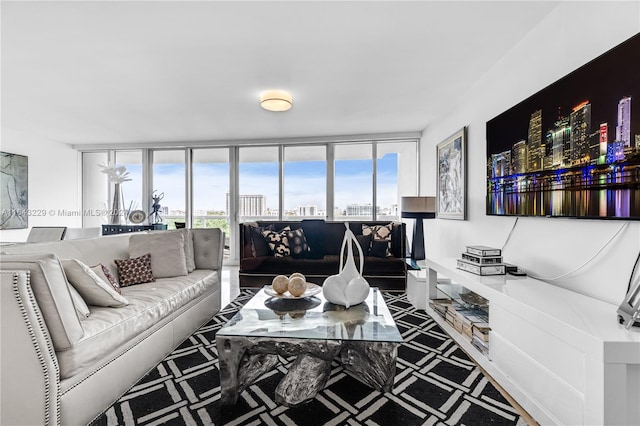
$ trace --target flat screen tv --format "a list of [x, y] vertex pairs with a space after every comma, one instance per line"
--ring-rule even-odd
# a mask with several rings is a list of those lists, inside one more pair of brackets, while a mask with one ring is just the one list
[[[640, 220], [640, 33], [631, 38], [487, 122], [486, 128], [487, 146], [487, 190], [486, 211], [488, 215], [507, 215]], [[553, 67], [553, 62], [543, 65]]]

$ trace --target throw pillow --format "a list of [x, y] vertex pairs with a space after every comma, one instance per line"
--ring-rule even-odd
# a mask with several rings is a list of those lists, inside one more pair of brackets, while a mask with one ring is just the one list
[[371, 244], [370, 249], [368, 253], [369, 256], [385, 258], [388, 257], [388, 243], [384, 241], [372, 241]]
[[273, 254], [268, 242], [263, 234], [263, 231], [272, 230], [272, 226], [266, 227], [249, 226], [251, 236], [252, 248], [252, 253], [254, 257], [270, 256]]
[[289, 225], [279, 232], [270, 230], [266, 230], [262, 232], [262, 233], [269, 244], [269, 246], [275, 257], [285, 257], [290, 255], [289, 241], [288, 240], [287, 234], [290, 230]]
[[[358, 243], [362, 249], [363, 253], [364, 256], [368, 256], [369, 254], [371, 243], [371, 235], [356, 235], [356, 239]], [[357, 249], [354, 249], [354, 254], [358, 253]]]
[[384, 258], [392, 256], [391, 251], [392, 223], [390, 223], [386, 225], [371, 225], [362, 224], [362, 235], [371, 235], [372, 239], [372, 246], [374, 242], [386, 242], [385, 254]]
[[115, 264], [117, 265], [119, 274], [121, 287], [125, 287], [131, 285], [155, 281], [151, 266], [151, 253], [136, 258], [119, 260], [119, 259], [114, 260]]
[[132, 235], [129, 240], [129, 252], [130, 258], [134, 258], [139, 257], [147, 253], [151, 254], [151, 267], [154, 278], [164, 278], [169, 277], [184, 276], [188, 274], [187, 269], [186, 262], [184, 238], [182, 231], [164, 231], [145, 234], [140, 234]]
[[89, 305], [117, 307], [128, 305], [128, 301], [114, 290], [111, 285], [102, 280], [93, 270], [77, 259], [62, 260], [63, 267], [66, 275], [71, 284]]
[[121, 294], [120, 286], [117, 280], [113, 274], [106, 265], [102, 264], [95, 265], [89, 268], [104, 281], [110, 284], [117, 293]]
[[79, 319], [84, 320], [90, 316], [90, 311], [86, 303], [82, 297], [78, 292], [72, 285], [68, 285], [68, 286], [74, 306]]
[[287, 238], [289, 245], [289, 249], [292, 257], [297, 258], [304, 258], [310, 252], [310, 248], [305, 237], [304, 231], [301, 229], [295, 229], [287, 232]]

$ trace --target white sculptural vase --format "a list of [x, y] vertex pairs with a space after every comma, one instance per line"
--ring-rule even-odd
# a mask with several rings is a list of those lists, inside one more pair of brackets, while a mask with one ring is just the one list
[[[339, 273], [328, 277], [323, 284], [323, 294], [326, 300], [331, 303], [348, 307], [359, 304], [365, 300], [369, 293], [370, 288], [368, 283], [362, 276], [364, 261], [363, 251], [353, 233], [349, 228], [348, 223], [345, 223], [346, 229], [341, 249]], [[353, 243], [355, 243], [359, 253], [360, 269], [358, 270], [355, 264], [353, 253]], [[345, 247], [347, 250], [347, 256], [345, 262]]]
[[114, 188], [112, 207], [110, 213], [109, 224], [114, 225], [122, 225], [126, 223], [124, 211], [124, 204], [123, 193], [121, 183], [115, 183]]

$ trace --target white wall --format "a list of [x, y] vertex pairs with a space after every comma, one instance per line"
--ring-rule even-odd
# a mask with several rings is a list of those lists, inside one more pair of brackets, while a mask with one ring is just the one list
[[[425, 129], [421, 143], [421, 195], [436, 195], [436, 145], [463, 126], [468, 126], [467, 165], [467, 221], [438, 219], [424, 221], [427, 257], [458, 257], [468, 244], [480, 244], [502, 247], [516, 221], [515, 217], [486, 216], [485, 212], [486, 174], [486, 142], [485, 127], [487, 121], [608, 50], [640, 31], [640, 2], [562, 2], [467, 92], [458, 109], [447, 114], [436, 124]], [[614, 240], [586, 267], [553, 283], [617, 304], [621, 301], [626, 291], [633, 264], [640, 249], [640, 222], [538, 218], [524, 217], [517, 220], [517, 225], [504, 251], [505, 260], [525, 268], [530, 274], [548, 278], [555, 278], [578, 267], [589, 260], [615, 235]]]
[[[0, 149], [5, 152], [28, 156], [28, 208], [35, 213], [29, 216], [28, 221], [29, 228], [33, 226], [58, 226], [81, 227], [81, 216], [70, 216], [68, 212], [78, 213], [81, 207], [79, 194], [78, 161], [78, 153], [68, 145], [48, 140], [38, 135], [3, 128], [1, 132], [2, 141]], [[0, 231], [0, 241], [25, 241], [30, 229]], [[39, 214], [45, 212], [44, 217]]]

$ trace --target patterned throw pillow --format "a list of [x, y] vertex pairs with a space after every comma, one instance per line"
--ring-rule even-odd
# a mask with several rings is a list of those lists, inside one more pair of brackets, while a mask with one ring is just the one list
[[153, 275], [151, 267], [151, 253], [136, 258], [121, 260], [117, 259], [113, 261], [117, 264], [120, 280], [120, 286], [125, 287], [131, 285], [155, 281], [155, 277]]
[[388, 257], [392, 256], [391, 251], [392, 223], [385, 225], [374, 225], [370, 226], [365, 224], [362, 225], [362, 235], [372, 235], [372, 247], [374, 242], [386, 242], [386, 246], [384, 252], [384, 257]]
[[291, 252], [290, 253], [289, 243], [287, 235], [290, 230], [289, 225], [280, 231], [275, 231], [269, 230], [261, 231], [267, 241], [271, 250], [275, 257], [283, 257], [290, 256]]
[[287, 232], [287, 237], [289, 245], [290, 252], [293, 258], [302, 258], [306, 256], [306, 254], [310, 252], [310, 248], [307, 242], [306, 238], [302, 229], [295, 229]]
[[91, 270], [95, 272], [98, 276], [106, 282], [109, 283], [118, 294], [121, 294], [120, 286], [117, 280], [113, 274], [106, 265], [100, 263], [100, 264], [90, 267]]

